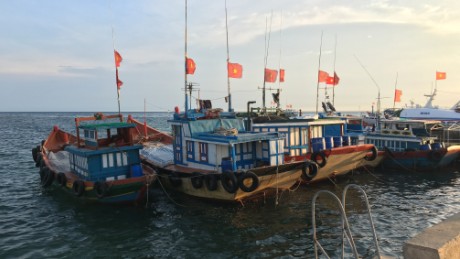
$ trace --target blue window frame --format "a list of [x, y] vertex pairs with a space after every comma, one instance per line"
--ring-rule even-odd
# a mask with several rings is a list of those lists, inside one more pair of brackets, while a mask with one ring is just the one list
[[208, 143], [204, 143], [200, 142], [199, 145], [199, 152], [200, 156], [199, 161], [202, 162], [208, 162]]
[[192, 161], [196, 160], [195, 159], [194, 148], [194, 142], [192, 141], [186, 141], [187, 155], [187, 160]]

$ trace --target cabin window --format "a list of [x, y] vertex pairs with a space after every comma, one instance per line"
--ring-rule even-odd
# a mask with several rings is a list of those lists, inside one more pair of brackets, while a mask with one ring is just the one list
[[187, 153], [187, 158], [190, 162], [190, 160], [195, 160], [194, 155], [194, 142], [192, 141], [186, 141]]
[[85, 130], [84, 133], [84, 137], [87, 139], [95, 139], [95, 131], [93, 130]]
[[208, 162], [208, 143], [199, 143], [199, 150], [200, 158], [200, 162]]
[[116, 156], [117, 167], [121, 167], [123, 165], [122, 162], [121, 154], [122, 153], [118, 152], [117, 151]]

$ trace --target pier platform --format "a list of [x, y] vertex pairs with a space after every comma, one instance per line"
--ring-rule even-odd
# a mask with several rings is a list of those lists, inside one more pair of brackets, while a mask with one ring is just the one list
[[403, 248], [403, 254], [405, 259], [460, 259], [460, 213], [458, 213], [438, 224], [428, 228], [411, 239], [406, 242]]

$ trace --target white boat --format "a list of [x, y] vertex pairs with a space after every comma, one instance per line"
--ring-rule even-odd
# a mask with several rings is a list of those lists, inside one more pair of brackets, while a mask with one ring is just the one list
[[449, 109], [445, 109], [437, 107], [432, 105], [437, 90], [435, 89], [432, 94], [424, 96], [430, 97], [424, 107], [417, 107], [403, 108], [400, 113], [399, 117], [405, 119], [433, 120], [448, 121], [460, 121], [460, 101], [459, 101]]

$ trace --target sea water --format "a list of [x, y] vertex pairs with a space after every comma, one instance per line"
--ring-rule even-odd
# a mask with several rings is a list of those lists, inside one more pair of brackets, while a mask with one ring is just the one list
[[[104, 206], [80, 202], [57, 188], [45, 189], [41, 188], [38, 172], [31, 155], [31, 149], [39, 144], [51, 131], [54, 124], [74, 133], [74, 116], [88, 116], [92, 113], [0, 113], [0, 248], [0, 258], [41, 258], [45, 257], [92, 258], [96, 257], [127, 258], [314, 258], [311, 219], [312, 198], [318, 190], [329, 190], [340, 197], [344, 187], [351, 183], [360, 185], [367, 192], [382, 254], [402, 258], [403, 243], [418, 233], [460, 211], [460, 175], [457, 168], [420, 174], [411, 172], [367, 171], [355, 172], [334, 182], [327, 181], [316, 184], [296, 187], [294, 191], [281, 193], [277, 196], [263, 197], [255, 201], [242, 204], [224, 204], [196, 199], [164, 190], [157, 184], [151, 190], [148, 201], [140, 206]], [[317, 201], [316, 220], [319, 239], [332, 258], [340, 255], [341, 239], [341, 221], [334, 201], [322, 194]], [[363, 258], [373, 258], [375, 252], [365, 207], [360, 194], [350, 189], [347, 201], [347, 211], [358, 251]], [[149, 124], [169, 132], [167, 121], [172, 115], [168, 113], [146, 113], [146, 119]], [[133, 113], [135, 118], [143, 120], [143, 113]]]

